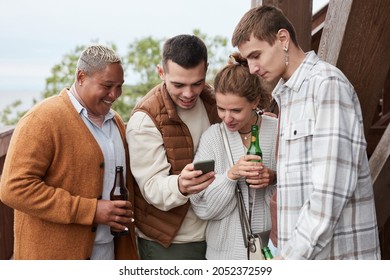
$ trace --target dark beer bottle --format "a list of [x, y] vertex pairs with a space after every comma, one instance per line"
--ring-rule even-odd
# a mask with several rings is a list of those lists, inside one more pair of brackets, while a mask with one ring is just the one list
[[[116, 173], [114, 182], [113, 187], [110, 193], [110, 200], [129, 200], [129, 194], [128, 190], [125, 185], [124, 181], [123, 166], [116, 166]], [[111, 228], [111, 233], [112, 235], [117, 236], [127, 235], [130, 233], [127, 231], [122, 231], [115, 229]]]
[[251, 142], [247, 152], [248, 155], [257, 155], [261, 157], [261, 159], [257, 161], [259, 162], [262, 162], [262, 151], [259, 144], [259, 128], [257, 124], [253, 124], [251, 130]]
[[273, 256], [268, 246], [266, 246], [261, 249], [261, 250], [264, 256], [265, 260], [270, 260], [274, 257]]

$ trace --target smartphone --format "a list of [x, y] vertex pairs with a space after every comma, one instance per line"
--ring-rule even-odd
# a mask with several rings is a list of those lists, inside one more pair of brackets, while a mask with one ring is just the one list
[[215, 161], [213, 160], [204, 160], [206, 161], [201, 161], [194, 163], [194, 169], [196, 170], [200, 170], [205, 174], [209, 172], [214, 171], [215, 163]]

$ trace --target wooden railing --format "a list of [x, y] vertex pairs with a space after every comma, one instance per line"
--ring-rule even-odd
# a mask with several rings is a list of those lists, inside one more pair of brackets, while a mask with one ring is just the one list
[[[14, 219], [13, 214], [13, 209], [12, 209], [5, 205], [0, 201], [0, 260], [6, 260], [11, 258], [13, 254], [13, 244], [14, 240], [13, 229], [13, 223]], [[14, 127], [8, 127], [0, 127], [0, 189], [1, 187], [1, 177], [4, 165], [5, 159], [9, 145], [14, 129]]]

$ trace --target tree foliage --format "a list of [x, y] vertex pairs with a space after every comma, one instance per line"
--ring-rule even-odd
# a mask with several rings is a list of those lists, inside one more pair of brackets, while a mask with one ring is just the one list
[[85, 46], [77, 46], [74, 50], [69, 53], [64, 55], [62, 61], [52, 67], [51, 72], [51, 77], [46, 78], [46, 82], [45, 89], [42, 95], [43, 98], [45, 98], [58, 94], [60, 90], [66, 87], [70, 87], [73, 83], [75, 75], [75, 71], [77, 63], [78, 58]]
[[[113, 109], [117, 111], [127, 123], [132, 110], [137, 102], [152, 88], [156, 85], [161, 82], [156, 70], [161, 60], [161, 49], [163, 42], [168, 38], [154, 38], [150, 36], [135, 40], [128, 46], [127, 54], [122, 58], [122, 62], [125, 72], [126, 79], [137, 81], [130, 85], [126, 80], [122, 91], [122, 95], [113, 105]], [[58, 94], [64, 88], [68, 88], [73, 84], [74, 80], [77, 61], [82, 51], [87, 46], [82, 45], [74, 47], [75, 49], [64, 55], [61, 61], [53, 66], [51, 70], [51, 76], [46, 79], [45, 89], [42, 93], [41, 98], [42, 99]], [[210, 37], [196, 29], [192, 33], [204, 41], [208, 49], [209, 65], [207, 76], [207, 81], [211, 84], [216, 73], [226, 62], [230, 51], [227, 45], [227, 38], [220, 36]], [[0, 121], [4, 124], [15, 124], [25, 112], [16, 112], [16, 117], [11, 117], [22, 101], [18, 101], [6, 107], [0, 114]], [[109, 44], [114, 50], [118, 49], [114, 43]], [[35, 99], [34, 103], [38, 102]]]
[[[27, 111], [23, 110], [24, 111], [19, 111], [18, 108], [22, 103], [22, 101], [20, 100], [18, 100], [6, 106], [0, 114], [0, 124], [2, 123], [6, 125], [13, 125], [17, 123], [18, 121]], [[16, 111], [16, 115], [12, 114]]]

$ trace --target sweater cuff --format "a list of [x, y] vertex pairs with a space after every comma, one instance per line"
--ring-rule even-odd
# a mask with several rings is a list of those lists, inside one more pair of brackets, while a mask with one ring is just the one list
[[172, 194], [176, 195], [179, 199], [183, 200], [184, 203], [187, 202], [189, 193], [186, 195], [180, 192], [179, 187], [179, 180], [180, 174], [178, 175], [170, 175], [170, 180], [169, 185], [171, 188], [171, 190]]
[[78, 208], [76, 214], [76, 218], [74, 222], [77, 224], [86, 225], [92, 225], [95, 217], [97, 206], [97, 199], [85, 198], [81, 197], [79, 203]]

